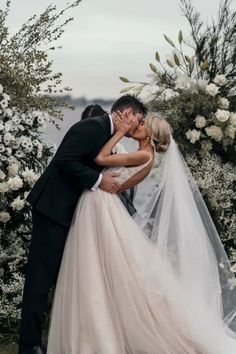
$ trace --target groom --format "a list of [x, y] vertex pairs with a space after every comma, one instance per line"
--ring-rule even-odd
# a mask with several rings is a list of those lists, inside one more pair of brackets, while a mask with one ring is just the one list
[[[117, 128], [116, 123], [110, 114], [77, 122], [69, 130], [64, 137], [56, 153], [44, 172], [35, 184], [28, 196], [27, 200], [32, 206], [33, 227], [23, 295], [19, 342], [19, 354], [42, 354], [47, 353], [42, 345], [41, 329], [49, 291], [56, 282], [66, 239], [75, 208], [82, 193], [85, 188], [94, 191], [98, 188], [110, 193], [118, 193], [120, 185], [116, 181], [117, 174], [101, 174], [102, 167], [95, 164], [94, 159], [102, 147], [110, 138]], [[130, 135], [135, 131], [146, 112], [146, 108], [137, 98], [126, 95], [119, 98], [113, 105], [111, 111], [121, 111], [127, 122], [131, 122]]]

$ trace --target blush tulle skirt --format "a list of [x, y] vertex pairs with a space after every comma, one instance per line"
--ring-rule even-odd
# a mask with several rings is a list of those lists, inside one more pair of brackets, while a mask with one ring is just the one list
[[47, 354], [201, 354], [236, 354], [236, 341], [231, 337], [227, 327], [223, 328], [216, 325], [214, 319], [208, 318], [207, 314], [199, 316], [194, 304], [187, 303], [184, 294], [178, 281], [178, 274], [168, 261], [163, 259], [158, 250], [144, 234], [127, 212], [118, 196], [109, 194], [98, 189], [94, 192], [85, 191], [79, 201], [76, 208], [68, 235], [56, 286], [50, 320], [50, 325]]

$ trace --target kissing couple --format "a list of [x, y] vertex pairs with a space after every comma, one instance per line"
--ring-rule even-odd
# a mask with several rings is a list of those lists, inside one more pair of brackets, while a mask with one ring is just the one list
[[[81, 120], [69, 129], [51, 161], [27, 197], [32, 206], [33, 228], [24, 288], [19, 344], [19, 354], [231, 354], [236, 354], [236, 289], [231, 286], [234, 276], [230, 268], [230, 264], [210, 215], [194, 180], [173, 137], [174, 133], [166, 120], [155, 112], [147, 112], [146, 107], [135, 97], [126, 94], [113, 103], [111, 112]], [[132, 189], [144, 180], [146, 181], [141, 203], [134, 214], [130, 215], [119, 197], [120, 192]], [[55, 289], [51, 311], [47, 350], [42, 345], [42, 322], [50, 288], [55, 285]], [[133, 152], [112, 153], [115, 146], [125, 136], [138, 141], [138, 150]]]

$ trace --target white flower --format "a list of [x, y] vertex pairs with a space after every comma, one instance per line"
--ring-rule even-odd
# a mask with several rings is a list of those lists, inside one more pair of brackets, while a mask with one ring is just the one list
[[219, 88], [214, 84], [212, 83], [206, 86], [206, 93], [212, 96], [216, 96], [218, 94], [219, 90]]
[[229, 289], [232, 290], [236, 287], [236, 279], [235, 278], [231, 278], [228, 280], [229, 286], [230, 284]]
[[4, 100], [9, 101], [10, 100], [10, 96], [8, 94], [4, 93], [3, 92], [3, 96]]
[[12, 153], [12, 149], [8, 147], [7, 147], [5, 151], [8, 156], [10, 156]]
[[18, 211], [22, 209], [24, 207], [25, 203], [24, 199], [20, 199], [20, 196], [18, 196], [11, 204], [12, 209], [14, 210], [18, 210]]
[[236, 272], [236, 263], [232, 266], [231, 267], [230, 269], [232, 272]]
[[204, 116], [198, 115], [197, 115], [195, 119], [195, 124], [197, 128], [201, 128], [205, 127], [206, 123], [206, 118]]
[[12, 121], [9, 121], [5, 123], [5, 132], [11, 132], [9, 131], [13, 130], [13, 128]]
[[224, 110], [218, 109], [216, 113], [215, 114], [216, 118], [221, 122], [224, 122], [228, 120], [230, 116], [230, 112], [226, 110]]
[[20, 147], [21, 143], [21, 139], [20, 138], [16, 138], [13, 143], [12, 146], [13, 149], [18, 149]]
[[6, 109], [8, 106], [8, 100], [4, 99], [0, 102], [0, 105], [2, 109]]
[[234, 126], [236, 126], [236, 113], [232, 112], [230, 114], [230, 123]]
[[3, 142], [6, 144], [4, 145], [9, 145], [10, 144], [13, 139], [14, 141], [14, 136], [10, 133], [9, 132], [7, 133], [3, 136]]
[[39, 177], [32, 169], [29, 169], [28, 166], [22, 174], [23, 177], [26, 182], [31, 186], [33, 186], [33, 185]]
[[206, 82], [208, 81], [204, 79], [201, 79], [197, 80], [197, 85], [200, 89], [204, 89], [205, 91], [208, 82]]
[[191, 84], [191, 78], [186, 74], [182, 74], [182, 73], [178, 75], [176, 80], [175, 83], [175, 87], [176, 89], [185, 90], [190, 88]]
[[223, 109], [228, 109], [229, 107], [229, 100], [226, 98], [220, 98], [219, 101], [220, 107]]
[[0, 183], [0, 193], [4, 193], [8, 192], [9, 189], [8, 184], [7, 182], [4, 182]]
[[0, 180], [3, 180], [6, 176], [6, 175], [1, 169], [0, 171]]
[[0, 122], [0, 131], [4, 130], [4, 126], [3, 122]]
[[11, 219], [11, 217], [9, 213], [7, 212], [0, 212], [0, 222], [6, 223], [7, 222]]
[[223, 86], [227, 83], [227, 79], [226, 79], [225, 75], [220, 74], [222, 75], [217, 74], [213, 81], [215, 81], [213, 82], [219, 86]]
[[206, 134], [216, 141], [218, 142], [221, 141], [222, 137], [223, 137], [223, 133], [221, 128], [217, 126], [212, 125], [212, 126], [205, 128]]
[[225, 133], [225, 135], [233, 140], [235, 138], [236, 128], [236, 127], [235, 127], [231, 125], [230, 125], [226, 128]]
[[3, 144], [0, 144], [0, 153], [4, 152], [5, 150], [5, 148]]
[[15, 176], [18, 172], [19, 168], [17, 164], [10, 164], [7, 169], [9, 177], [11, 177]]
[[155, 85], [145, 85], [138, 96], [138, 97], [142, 102], [147, 104], [155, 99], [160, 89], [159, 86]]
[[189, 129], [185, 134], [188, 140], [190, 140], [190, 143], [194, 144], [196, 141], [200, 139], [200, 131], [199, 131], [195, 129], [191, 130]]
[[178, 92], [168, 88], [166, 89], [164, 89], [162, 93], [158, 96], [158, 100], [168, 100], [173, 98], [179, 96], [179, 93]]
[[3, 92], [3, 87], [0, 83], [0, 94], [4, 93]]
[[14, 176], [16, 177], [9, 178], [8, 183], [9, 188], [12, 190], [17, 190], [21, 188], [22, 188], [23, 184], [23, 183], [22, 179], [18, 176]]
[[12, 109], [8, 108], [7, 109], [6, 108], [4, 112], [8, 117], [12, 117], [13, 116], [13, 112]]

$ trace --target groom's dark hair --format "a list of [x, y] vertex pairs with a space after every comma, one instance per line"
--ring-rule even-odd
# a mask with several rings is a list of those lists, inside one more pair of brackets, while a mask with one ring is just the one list
[[132, 108], [134, 114], [139, 113], [143, 113], [144, 115], [147, 113], [147, 109], [145, 105], [138, 99], [135, 97], [131, 95], [127, 94], [127, 95], [122, 96], [117, 100], [114, 103], [111, 109], [111, 113], [112, 112], [119, 110], [122, 111], [127, 108]]

